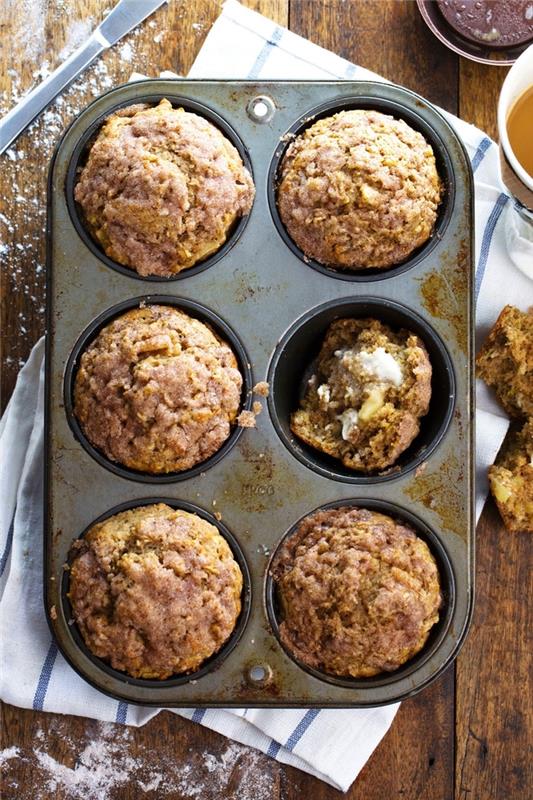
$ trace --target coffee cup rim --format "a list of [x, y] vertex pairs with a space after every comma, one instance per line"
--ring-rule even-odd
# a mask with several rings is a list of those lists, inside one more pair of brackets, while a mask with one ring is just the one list
[[[503, 83], [500, 94], [498, 104], [498, 129], [501, 146], [510, 165], [517, 176], [521, 181], [529, 190], [533, 191], [533, 179], [520, 163], [516, 157], [510, 143], [507, 131], [507, 122], [508, 114], [513, 105], [510, 101], [510, 96], [513, 79], [513, 73], [516, 74], [517, 68], [520, 68], [524, 61], [531, 61], [533, 67], [533, 45], [531, 45], [521, 55], [512, 66]], [[513, 99], [513, 104], [518, 98], [518, 97]], [[531, 87], [533, 89], [533, 81]]]

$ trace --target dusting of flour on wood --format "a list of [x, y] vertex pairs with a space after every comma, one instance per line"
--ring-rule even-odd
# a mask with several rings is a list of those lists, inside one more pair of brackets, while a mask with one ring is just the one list
[[[46, 189], [48, 166], [56, 144], [62, 133], [78, 113], [97, 97], [112, 88], [128, 81], [135, 66], [141, 65], [147, 69], [143, 53], [149, 40], [164, 32], [164, 15], [156, 15], [121, 40], [115, 47], [101, 55], [84, 73], [54, 100], [10, 147], [2, 159], [4, 193], [0, 200], [0, 262], [4, 292], [21, 298], [6, 315], [4, 332], [11, 348], [4, 348], [2, 368], [14, 374], [23, 364], [33, 341], [28, 341], [29, 331], [44, 330], [45, 304], [45, 257]], [[101, 20], [88, 16], [69, 19], [73, 9], [69, 0], [54, 0], [53, 5], [44, 0], [2, 0], [2, 16], [6, 25], [15, 31], [8, 64], [2, 83], [4, 91], [0, 94], [0, 116], [4, 115], [28, 92], [36, 86], [79, 46], [83, 44]], [[49, 34], [52, 24], [55, 30], [64, 30], [64, 37], [50, 42]], [[111, 1], [102, 15], [109, 13], [115, 3]], [[31, 160], [31, 181], [27, 178]]]
[[[64, 721], [52, 723], [47, 735], [39, 729], [35, 737], [33, 749], [24, 750], [14, 746], [0, 752], [0, 765], [3, 769], [6, 800], [12, 797], [18, 800], [48, 800], [52, 797], [67, 800], [118, 800], [122, 797], [121, 788], [127, 786], [129, 791], [137, 788], [139, 796], [147, 796], [147, 800], [165, 798], [184, 800], [270, 800], [274, 794], [277, 768], [271, 760], [259, 752], [228, 740], [226, 747], [217, 756], [207, 750], [195, 751], [190, 747], [186, 763], [178, 763], [169, 754], [161, 754], [154, 740], [154, 748], [151, 752], [137, 747], [133, 729], [108, 723], [94, 723], [91, 736], [78, 749], [67, 733], [68, 727]], [[10, 778], [10, 772], [17, 763], [33, 774], [31, 793], [20, 793], [14, 778]], [[64, 738], [66, 753], [61, 763], [51, 756], [47, 749], [57, 752], [56, 737]]]

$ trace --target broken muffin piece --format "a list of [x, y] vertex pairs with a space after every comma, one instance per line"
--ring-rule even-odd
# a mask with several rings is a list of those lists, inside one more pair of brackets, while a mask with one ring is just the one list
[[509, 532], [526, 532], [533, 533], [533, 418], [530, 418], [521, 429], [513, 432], [510, 436], [502, 452], [494, 465], [489, 468], [489, 481], [491, 490], [505, 525]]
[[420, 418], [427, 413], [430, 401], [432, 369], [426, 349], [418, 336], [405, 329], [396, 331], [375, 318], [335, 320], [329, 327], [317, 359], [316, 372], [309, 381], [301, 407], [291, 415], [291, 429], [304, 442], [341, 461], [348, 468], [362, 472], [380, 470], [391, 466], [420, 432]]
[[489, 386], [493, 387], [499, 400], [504, 408], [511, 417], [523, 418], [533, 416], [533, 309], [524, 312], [508, 304], [501, 312], [476, 359], [478, 374]]

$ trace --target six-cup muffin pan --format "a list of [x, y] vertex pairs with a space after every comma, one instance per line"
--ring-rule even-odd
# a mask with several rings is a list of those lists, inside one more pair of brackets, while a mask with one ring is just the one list
[[[472, 177], [468, 158], [450, 125], [422, 97], [393, 85], [370, 82], [269, 82], [152, 80], [129, 84], [100, 97], [82, 112], [63, 136], [50, 169], [48, 231], [47, 442], [46, 463], [45, 602], [51, 628], [65, 657], [87, 682], [118, 699], [155, 706], [295, 706], [354, 707], [387, 704], [412, 695], [437, 677], [454, 658], [466, 633], [473, 601], [473, 407], [472, 395], [473, 263]], [[161, 681], [134, 679], [115, 670], [88, 652], [73, 620], [67, 594], [69, 546], [95, 522], [126, 509], [158, 501], [199, 514], [217, 526], [230, 545], [244, 575], [243, 610], [231, 639], [198, 672]], [[427, 542], [439, 565], [444, 601], [440, 617], [422, 651], [397, 671], [365, 679], [338, 678], [303, 666], [287, 653], [278, 639], [279, 608], [268, 570], [271, 555], [302, 518], [318, 507], [357, 505], [381, 511], [410, 524]], [[250, 216], [239, 221], [221, 250], [202, 263], [169, 279], [143, 278], [108, 258], [88, 235], [73, 196], [76, 175], [104, 118], [120, 107], [139, 102], [156, 103], [163, 97], [212, 121], [234, 143], [255, 178], [256, 198]], [[72, 413], [72, 387], [80, 355], [104, 324], [119, 314], [142, 303], [169, 303], [208, 323], [234, 347], [244, 379], [242, 409], [249, 409], [256, 399], [264, 406], [253, 429], [236, 428], [219, 453], [192, 470], [161, 476], [142, 474], [110, 462], [86, 440]], [[432, 144], [446, 191], [432, 238], [405, 262], [387, 270], [335, 271], [305, 257], [288, 236], [276, 211], [277, 167], [290, 140], [316, 119], [349, 108], [373, 108], [405, 120]], [[393, 468], [383, 473], [361, 476], [294, 438], [289, 427], [290, 412], [296, 408], [305, 377], [331, 321], [341, 316], [376, 317], [396, 327], [406, 327], [422, 336], [433, 366], [431, 405], [419, 435]], [[253, 386], [262, 380], [270, 383], [269, 399], [253, 394]]]

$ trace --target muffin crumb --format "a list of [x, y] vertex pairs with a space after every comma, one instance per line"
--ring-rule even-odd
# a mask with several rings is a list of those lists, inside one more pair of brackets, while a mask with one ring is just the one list
[[253, 392], [263, 397], [268, 397], [269, 393], [269, 383], [265, 381], [262, 381], [255, 384], [253, 388]]
[[508, 305], [503, 308], [482, 347], [476, 360], [478, 374], [488, 385], [494, 389], [499, 401], [511, 417], [522, 418], [533, 416], [533, 307], [524, 313], [514, 306]]
[[533, 418], [531, 418], [518, 430], [512, 431], [494, 465], [489, 468], [489, 480], [491, 491], [507, 530], [512, 533], [521, 532], [533, 533]]
[[244, 410], [240, 412], [237, 418], [237, 423], [239, 427], [246, 428], [256, 428], [256, 414], [252, 411], [248, 410]]

